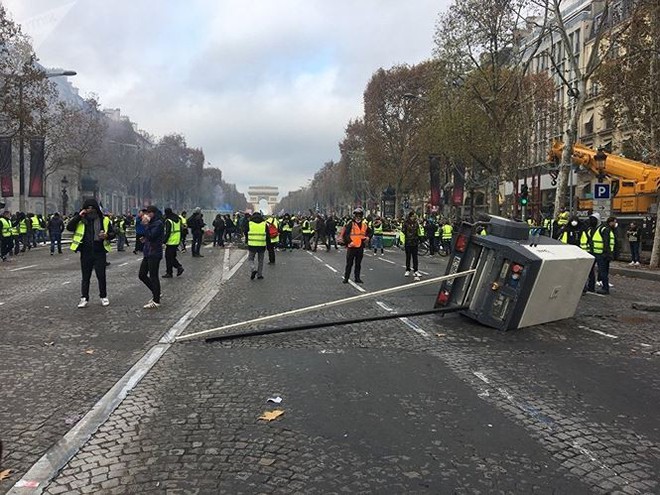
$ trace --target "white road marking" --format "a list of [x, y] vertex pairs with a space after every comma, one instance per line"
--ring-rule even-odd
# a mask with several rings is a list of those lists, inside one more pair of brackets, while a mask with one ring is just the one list
[[6, 303], [4, 302], [0, 302], [0, 306], [4, 305]]
[[313, 255], [314, 259], [315, 259], [320, 262], [323, 262], [323, 260], [317, 256], [315, 255]]
[[9, 270], [10, 272], [14, 272], [23, 270], [31, 268], [38, 266], [39, 265], [28, 265], [28, 266], [17, 268]]
[[395, 311], [392, 308], [388, 306], [384, 303], [379, 301], [377, 301], [376, 304], [386, 311], [391, 312]]
[[129, 264], [128, 262], [125, 262], [119, 265], [120, 267], [125, 266]]
[[381, 257], [382, 258], [377, 258], [380, 260], [387, 263], [392, 264], [396, 264], [395, 262], [385, 259]]
[[490, 382], [486, 376], [481, 372], [473, 372], [474, 375], [481, 380], [487, 384], [490, 384]]
[[650, 344], [642, 343], [638, 344], [644, 347], [652, 347], [652, 345]]
[[599, 330], [592, 329], [588, 327], [584, 326], [578, 326], [578, 328], [582, 329], [610, 338], [614, 339], [618, 339], [618, 336], [617, 336], [603, 332]]
[[404, 317], [398, 319], [401, 321], [407, 326], [419, 334], [425, 337], [429, 337], [429, 334], [415, 323], [408, 318]]
[[337, 271], [339, 270], [337, 270], [333, 267], [328, 264], [325, 264], [325, 266], [335, 273], [339, 272]]
[[66, 285], [71, 283], [71, 281], [66, 281], [62, 283], [62, 285]]
[[351, 280], [349, 280], [349, 284], [353, 286], [355, 288], [361, 292], [366, 292], [366, 290], [362, 287], [357, 284]]

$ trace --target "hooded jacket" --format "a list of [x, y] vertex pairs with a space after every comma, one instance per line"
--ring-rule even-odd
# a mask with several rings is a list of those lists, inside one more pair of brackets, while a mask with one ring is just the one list
[[[93, 208], [95, 211], [95, 215], [90, 215], [80, 216], [80, 211], [76, 212], [68, 223], [66, 229], [71, 232], [75, 232], [78, 225], [82, 221], [85, 225], [85, 230], [83, 238], [77, 251], [93, 252], [100, 254], [105, 254], [106, 252], [103, 244], [103, 240], [97, 238], [95, 234], [96, 230], [94, 224], [98, 218], [100, 230], [104, 230], [103, 221], [104, 216], [99, 206], [98, 202], [94, 199], [88, 199], [84, 201], [81, 209]], [[107, 242], [115, 238], [116, 234], [113, 227], [112, 222], [109, 222], [108, 229], [105, 233]]]

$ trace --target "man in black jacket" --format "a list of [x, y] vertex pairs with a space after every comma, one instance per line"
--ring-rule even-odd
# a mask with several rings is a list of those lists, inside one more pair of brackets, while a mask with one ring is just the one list
[[188, 227], [192, 233], [192, 244], [191, 248], [192, 252], [192, 257], [204, 257], [200, 253], [203, 236], [203, 231], [205, 224], [203, 220], [203, 216], [199, 207], [198, 207], [193, 211], [193, 215], [187, 220]]
[[110, 241], [116, 236], [110, 218], [104, 217], [96, 199], [87, 199], [83, 204], [82, 209], [72, 217], [66, 229], [74, 233], [70, 250], [80, 253], [82, 278], [81, 289], [81, 299], [77, 308], [85, 308], [89, 301], [89, 289], [92, 271], [95, 272], [98, 282], [100, 299], [103, 306], [109, 306], [109, 301], [107, 297], [106, 276], [106, 255], [110, 250]]
[[64, 229], [64, 223], [60, 216], [58, 212], [55, 212], [52, 217], [48, 220], [47, 226], [50, 242], [50, 256], [54, 255], [55, 245], [57, 245], [58, 253], [62, 255], [62, 250], [61, 243], [62, 233]]

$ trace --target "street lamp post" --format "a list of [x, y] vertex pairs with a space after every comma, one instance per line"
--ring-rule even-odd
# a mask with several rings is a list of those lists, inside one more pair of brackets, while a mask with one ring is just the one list
[[61, 191], [62, 207], [62, 216], [66, 216], [67, 205], [68, 201], [67, 187], [69, 183], [66, 177], [67, 176], [63, 176], [61, 183], [62, 187]]
[[[25, 167], [24, 144], [24, 127], [23, 104], [24, 90], [23, 75], [18, 76], [19, 88], [19, 175], [19, 211], [25, 212], [26, 201], [25, 188]], [[44, 72], [44, 77], [48, 78], [66, 76], [75, 76], [77, 72], [68, 70], [70, 71]]]

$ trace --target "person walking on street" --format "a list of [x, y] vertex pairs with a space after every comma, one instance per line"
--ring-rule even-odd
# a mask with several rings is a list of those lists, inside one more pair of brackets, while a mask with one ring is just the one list
[[314, 233], [310, 218], [308, 217], [304, 217], [301, 226], [301, 231], [303, 239], [303, 250], [311, 250], [311, 239]]
[[274, 216], [270, 216], [266, 219], [267, 227], [267, 233], [270, 241], [267, 247], [268, 255], [268, 264], [275, 264], [276, 260], [275, 248], [279, 245], [280, 239], [280, 223], [278, 219]]
[[640, 256], [641, 234], [635, 222], [631, 222], [630, 226], [626, 233], [626, 236], [629, 243], [631, 255], [631, 259], [630, 266], [640, 266]]
[[85, 308], [89, 301], [89, 289], [92, 271], [95, 272], [99, 288], [99, 295], [102, 306], [109, 306], [109, 300], [107, 296], [106, 275], [106, 255], [111, 249], [110, 241], [116, 236], [109, 218], [103, 214], [97, 201], [92, 198], [84, 201], [82, 209], [71, 218], [66, 227], [68, 231], [73, 232], [73, 237], [70, 250], [80, 253], [82, 279], [81, 284], [81, 298], [77, 308]]
[[184, 253], [187, 251], [186, 246], [186, 239], [188, 234], [187, 215], [187, 211], [182, 211], [179, 217], [181, 221], [181, 247], [182, 247], [181, 251]]
[[55, 212], [49, 220], [47, 225], [48, 233], [50, 241], [50, 256], [54, 255], [55, 247], [57, 245], [58, 254], [62, 254], [61, 239], [62, 241], [62, 233], [64, 230], [64, 223], [60, 216], [58, 212]]
[[418, 269], [418, 249], [420, 241], [424, 236], [423, 229], [419, 223], [415, 212], [411, 210], [403, 227], [405, 254], [405, 260], [406, 269], [404, 274], [405, 278], [410, 276], [411, 258], [414, 278], [421, 278], [421, 274]]
[[281, 224], [281, 243], [283, 250], [289, 249], [289, 251], [293, 251], [293, 245], [292, 234], [294, 226], [294, 221], [288, 213], [284, 215]]
[[177, 259], [177, 252], [181, 241], [182, 223], [180, 217], [174, 213], [171, 208], [165, 208], [165, 233], [164, 237], [165, 249], [166, 273], [163, 278], [173, 278], [173, 269], [177, 268], [177, 277], [181, 275], [184, 271], [183, 267]]
[[[383, 224], [382, 220], [379, 216], [374, 219], [372, 230], [373, 229], [372, 245], [375, 255], [379, 249], [382, 256], [384, 254], [383, 235]], [[328, 249], [329, 251], [329, 244]]]
[[453, 236], [453, 226], [450, 220], [448, 218], [443, 224], [441, 230], [441, 237], [442, 249], [445, 255], [449, 255], [451, 251], [451, 247]]
[[0, 257], [3, 262], [8, 261], [7, 256], [11, 253], [13, 246], [13, 226], [11, 220], [11, 211], [5, 210], [0, 218]]
[[338, 250], [337, 239], [336, 241], [337, 227], [337, 222], [334, 216], [332, 215], [327, 218], [326, 223], [327, 248], [329, 252], [331, 245], [334, 245], [335, 250]]
[[145, 227], [142, 221], [142, 218], [146, 212], [146, 209], [142, 209], [138, 212], [138, 216], [136, 220], [135, 229], [136, 236], [135, 241], [134, 247], [133, 254], [138, 254], [138, 252], [142, 252], [143, 248], [143, 244], [142, 239], [144, 236]]
[[214, 233], [213, 243], [213, 247], [224, 247], [224, 237], [226, 225], [223, 216], [218, 213], [213, 221]]
[[329, 244], [327, 243], [326, 230], [326, 225], [325, 220], [321, 214], [318, 214], [315, 222], [314, 231], [315, 232], [313, 252], [316, 252], [320, 240], [322, 245], [325, 244], [328, 252], [329, 250]]
[[358, 207], [353, 210], [353, 219], [344, 226], [342, 241], [347, 248], [346, 262], [343, 283], [348, 283], [354, 265], [355, 265], [354, 274], [354, 279], [356, 283], [364, 283], [360, 276], [361, 272], [361, 264], [364, 254], [364, 249], [370, 236], [370, 230], [367, 223], [363, 218], [363, 212], [362, 208]]
[[200, 207], [195, 208], [191, 217], [187, 219], [187, 224], [192, 234], [192, 246], [191, 244], [192, 257], [204, 257], [200, 254], [203, 237], [203, 231], [205, 224], [203, 220], [203, 216]]
[[149, 205], [141, 219], [141, 221], [145, 228], [143, 236], [143, 258], [139, 270], [138, 278], [145, 284], [152, 294], [152, 299], [143, 306], [144, 309], [155, 309], [160, 306], [161, 290], [159, 276], [159, 267], [163, 254], [164, 230], [164, 225], [158, 210], [155, 206]]
[[[250, 265], [251, 274], [250, 276], [251, 280], [258, 279], [263, 279], [263, 269], [265, 252], [271, 242], [267, 230], [267, 224], [259, 211], [255, 211], [251, 216], [247, 223], [247, 227], [245, 231], [249, 253], [248, 258]], [[258, 260], [255, 266], [255, 256]]]
[[[581, 234], [581, 247], [594, 256], [595, 260], [595, 265], [598, 271], [598, 278], [602, 285], [596, 292], [603, 295], [609, 294], [609, 266], [613, 256], [615, 245], [615, 239], [613, 229], [616, 225], [616, 219], [610, 216], [604, 225], [599, 225], [600, 219], [600, 215], [596, 212], [589, 217], [589, 227]], [[589, 273], [586, 291], [595, 292], [596, 278], [593, 269]]]
[[122, 215], [116, 218], [115, 224], [117, 235], [117, 251], [121, 252], [125, 251], [125, 245], [127, 245], [126, 240], [126, 228], [127, 224], [126, 220]]

